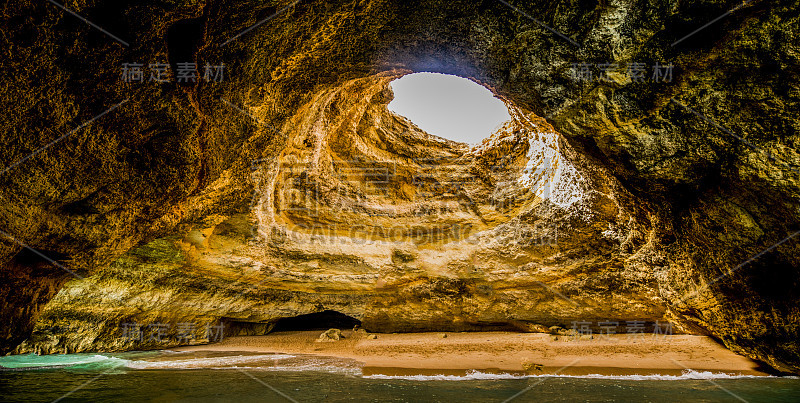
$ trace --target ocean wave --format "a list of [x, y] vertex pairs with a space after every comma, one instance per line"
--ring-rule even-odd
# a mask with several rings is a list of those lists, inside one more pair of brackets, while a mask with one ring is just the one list
[[302, 372], [306, 371], [311, 372], [323, 372], [333, 374], [338, 374], [356, 376], [362, 376], [362, 371], [360, 367], [353, 367], [333, 365], [303, 364], [305, 365], [291, 365], [285, 366], [281, 365], [277, 366], [257, 366], [259, 367], [247, 366], [241, 367], [237, 366], [216, 368], [207, 368], [210, 369], [233, 369], [251, 371], [289, 372]]
[[129, 361], [125, 364], [127, 368], [138, 369], [217, 369], [234, 368], [236, 364], [242, 364], [262, 362], [268, 362], [296, 358], [292, 355], [278, 354], [269, 354], [267, 355], [250, 355], [211, 357], [193, 358], [173, 360], [157, 360], [149, 361], [143, 360]]
[[533, 375], [516, 375], [504, 373], [495, 374], [476, 371], [470, 371], [464, 375], [383, 375], [379, 374], [364, 376], [369, 379], [425, 381], [457, 381], [480, 380], [501, 380], [535, 378], [567, 378], [590, 379], [629, 380], [635, 381], [662, 380], [674, 381], [679, 380], [708, 380], [731, 379], [748, 379], [785, 378], [798, 379], [798, 377], [784, 377], [749, 375], [740, 375], [728, 373], [704, 371], [685, 370], [681, 375], [661, 375], [657, 374], [645, 375], [604, 375], [598, 374], [576, 375], [547, 374]]
[[[602, 375], [598, 374], [580, 375], [554, 375], [554, 377], [571, 378], [606, 379], [629, 380], [706, 380], [729, 379], [756, 379], [773, 378], [773, 376], [751, 375], [745, 375], [720, 372], [684, 370], [681, 375], [662, 375], [658, 374], [642, 375]], [[538, 375], [542, 377], [547, 375]]]
[[31, 353], [23, 355], [13, 355], [4, 357], [0, 357], [0, 369], [5, 370], [14, 370], [18, 371], [27, 370], [52, 369], [83, 369], [92, 370], [118, 367], [125, 364], [129, 361], [116, 357], [97, 354], [62, 354], [40, 355]]
[[432, 381], [451, 381], [474, 380], [498, 380], [523, 379], [531, 377], [527, 375], [518, 375], [499, 373], [501, 374], [486, 373], [478, 371], [470, 371], [464, 375], [388, 375], [378, 374], [363, 376], [365, 378], [370, 379], [395, 380]]
[[187, 370], [201, 369], [206, 370], [236, 370], [286, 372], [295, 372], [308, 371], [361, 376], [361, 367], [356, 361], [331, 357], [323, 357], [300, 355], [276, 354], [260, 354], [258, 355], [245, 355], [229, 356], [180, 358], [173, 355], [163, 356], [155, 360], [149, 360], [129, 361], [125, 367], [136, 370], [157, 370], [161, 369], [170, 370], [178, 369]]
[[148, 359], [141, 359], [150, 356], [149, 352], [123, 353], [118, 356], [95, 354], [64, 354], [43, 355], [29, 354], [0, 357], [0, 371], [22, 371], [51, 369], [89, 371], [134, 370], [191, 370], [196, 369], [219, 370], [237, 370], [283, 372], [321, 372], [362, 377], [366, 379], [389, 380], [432, 381], [509, 380], [515, 380], [531, 378], [564, 378], [642, 381], [715, 380], [738, 379], [766, 379], [770, 378], [793, 379], [800, 379], [796, 376], [785, 377], [735, 374], [723, 372], [685, 370], [679, 375], [612, 375], [590, 374], [585, 375], [541, 374], [522, 375], [507, 373], [488, 373], [477, 370], [468, 371], [463, 375], [385, 375], [381, 374], [363, 375], [361, 364], [354, 360], [320, 356], [278, 354], [232, 355], [210, 357], [184, 356], [185, 352], [162, 351], [151, 353], [158, 355]]

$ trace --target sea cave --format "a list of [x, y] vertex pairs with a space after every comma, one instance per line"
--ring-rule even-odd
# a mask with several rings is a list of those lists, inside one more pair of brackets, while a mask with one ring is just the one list
[[[9, 357], [167, 350], [200, 345], [225, 345], [221, 338], [283, 337], [338, 328], [315, 349], [392, 337], [406, 340], [432, 333], [439, 344], [486, 332], [582, 340], [637, 332], [701, 338], [773, 375], [800, 374], [800, 52], [798, 3], [575, 1], [286, 1], [68, 2], [16, 0], [2, 7], [3, 130], [0, 154], [0, 353]], [[524, 362], [519, 370], [542, 367]]]

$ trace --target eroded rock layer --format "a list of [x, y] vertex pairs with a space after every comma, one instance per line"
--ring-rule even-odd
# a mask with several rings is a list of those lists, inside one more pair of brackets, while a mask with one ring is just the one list
[[[734, 2], [524, 3], [515, 10], [500, 2], [377, 1], [327, 2], [307, 0], [284, 9], [290, 2], [87, 2], [65, 5], [116, 35], [114, 39], [47, 2], [14, 1], [4, 6], [2, 68], [14, 76], [3, 90], [0, 208], [2, 276], [2, 347], [49, 351], [142, 348], [171, 344], [149, 341], [136, 345], [119, 337], [120, 323], [227, 323], [241, 332], [265, 332], [279, 318], [330, 310], [352, 316], [374, 331], [522, 329], [581, 321], [673, 320], [682, 331], [713, 334], [732, 349], [786, 371], [800, 368], [799, 294], [800, 155], [798, 151], [798, 4], [751, 2], [696, 34], [685, 36], [739, 4]], [[475, 150], [433, 137], [387, 111], [390, 79], [415, 71], [445, 72], [477, 80], [507, 101], [514, 120]], [[227, 75], [223, 81], [126, 82], [119, 77], [123, 63], [225, 64]], [[669, 81], [647, 69], [645, 81], [622, 74], [631, 63], [674, 66]], [[575, 76], [575, 65], [618, 67], [598, 80]], [[57, 142], [27, 160], [25, 156], [59, 138]]]
[[[585, 172], [563, 156], [559, 136], [547, 122], [515, 107], [514, 119], [480, 145], [473, 147], [431, 136], [386, 108], [392, 96], [388, 84], [399, 72], [348, 81], [337, 88], [316, 93], [279, 132], [284, 143], [277, 154], [255, 160], [250, 171], [254, 185], [252, 205], [241, 214], [212, 216], [181, 235], [151, 242], [86, 280], [71, 283], [47, 307], [32, 339], [18, 350], [73, 351], [154, 347], [187, 341], [174, 338], [136, 340], [125, 333], [130, 324], [159, 325], [175, 330], [182, 324], [228, 324], [235, 332], [268, 331], [278, 319], [331, 310], [356, 318], [370, 331], [386, 332], [407, 331], [511, 329], [529, 331], [580, 321], [595, 325], [600, 321], [663, 323], [666, 309], [654, 291], [653, 275], [642, 271], [633, 255], [646, 249], [646, 230], [614, 196], [622, 191], [601, 168]], [[196, 339], [205, 337], [204, 327], [195, 325]]]

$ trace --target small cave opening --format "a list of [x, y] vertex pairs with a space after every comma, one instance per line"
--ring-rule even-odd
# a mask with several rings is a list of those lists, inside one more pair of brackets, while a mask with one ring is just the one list
[[265, 335], [277, 332], [304, 331], [322, 331], [334, 328], [342, 330], [348, 330], [361, 325], [361, 321], [355, 318], [333, 310], [326, 310], [324, 311], [290, 317], [286, 317], [263, 322], [253, 322], [232, 318], [220, 318], [224, 325], [226, 337], [237, 336], [256, 336]]
[[327, 330], [331, 328], [344, 329], [350, 329], [361, 325], [361, 321], [345, 314], [332, 310], [327, 310], [320, 312], [307, 314], [291, 317], [282, 318], [276, 321], [274, 326], [270, 332], [293, 331]]
[[466, 78], [442, 73], [420, 72], [405, 75], [392, 81], [390, 84], [394, 97], [388, 106], [389, 110], [406, 118], [427, 133], [450, 140], [471, 145], [476, 145], [496, 131], [505, 123], [511, 120], [508, 108], [504, 101], [498, 98], [486, 87]]

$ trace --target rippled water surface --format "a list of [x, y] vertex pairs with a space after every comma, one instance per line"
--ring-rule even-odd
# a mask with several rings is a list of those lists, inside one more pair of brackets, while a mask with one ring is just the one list
[[0, 402], [92, 401], [136, 402], [147, 401], [176, 402], [188, 401], [235, 402], [275, 401], [324, 402], [364, 401], [371, 402], [457, 402], [501, 402], [513, 397], [518, 402], [543, 401], [644, 401], [657, 402], [698, 401], [800, 402], [800, 379], [793, 377], [733, 377], [728, 375], [688, 371], [680, 376], [520, 376], [474, 372], [464, 376], [446, 375], [387, 376], [379, 375], [363, 376], [358, 363], [349, 360], [281, 354], [225, 353], [180, 353], [165, 351], [108, 355], [92, 354], [76, 354], [43, 356], [27, 355], [0, 357]]

